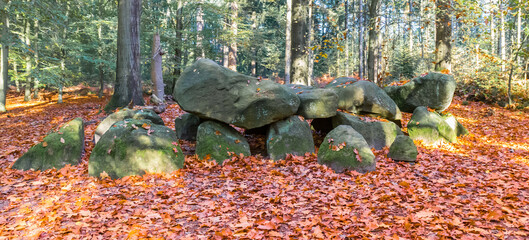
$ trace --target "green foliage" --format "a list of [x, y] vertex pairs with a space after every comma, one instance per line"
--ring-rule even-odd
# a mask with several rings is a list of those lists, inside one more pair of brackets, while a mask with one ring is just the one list
[[406, 79], [410, 79], [416, 76], [418, 64], [418, 58], [406, 49], [400, 49], [399, 51], [395, 51], [392, 60], [393, 60], [390, 64], [391, 80], [399, 80], [402, 78]]

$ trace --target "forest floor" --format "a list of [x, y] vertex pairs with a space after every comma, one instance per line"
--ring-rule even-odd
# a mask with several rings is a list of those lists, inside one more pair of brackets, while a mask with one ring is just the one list
[[[68, 239], [91, 238], [97, 239], [152, 238], [181, 239], [226, 239], [235, 238], [258, 239], [343, 239], [347, 238], [428, 239], [529, 239], [529, 111], [509, 110], [476, 102], [463, 105], [457, 96], [448, 111], [454, 114], [472, 134], [460, 138], [458, 143], [427, 146], [418, 141], [419, 157], [416, 165], [395, 162], [385, 157], [388, 150], [376, 151], [377, 170], [363, 175], [355, 172], [337, 174], [328, 168], [317, 164], [317, 158], [314, 154], [273, 162], [259, 155], [242, 158], [235, 157], [221, 166], [197, 159], [193, 154], [186, 157], [185, 168], [169, 174], [149, 174], [114, 180], [108, 178], [100, 179], [88, 176], [87, 165], [93, 143], [94, 130], [104, 116], [100, 110], [109, 99], [99, 99], [95, 96], [67, 96], [63, 104], [40, 101], [23, 102], [21, 97], [10, 94], [7, 103], [8, 113], [0, 116], [0, 239]], [[60, 170], [24, 171], [9, 169], [16, 159], [45, 137], [47, 133], [75, 117], [82, 117], [88, 123], [85, 127], [85, 152], [79, 165], [66, 167]], [[162, 116], [167, 126], [174, 128], [174, 118], [183, 113], [177, 105], [171, 105]], [[253, 149], [263, 148], [264, 143], [258, 139], [252, 139]], [[186, 152], [193, 153], [194, 145], [189, 142], [182, 142]], [[405, 114], [405, 123], [411, 114]]]

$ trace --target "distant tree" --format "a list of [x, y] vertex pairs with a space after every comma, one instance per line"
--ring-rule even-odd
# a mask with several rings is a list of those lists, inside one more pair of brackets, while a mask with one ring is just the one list
[[107, 112], [117, 108], [126, 106], [130, 103], [133, 105], [144, 105], [142, 94], [140, 71], [140, 42], [139, 38], [141, 6], [141, 0], [119, 0], [118, 7], [118, 28], [117, 45], [116, 80], [114, 93], [109, 103], [105, 108]]
[[379, 31], [377, 24], [378, 11], [380, 3], [380, 0], [370, 0], [369, 9], [369, 31], [368, 54], [368, 79], [374, 82], [378, 82], [375, 75], [376, 70], [375, 67], [375, 61], [376, 57], [375, 55], [375, 51], [378, 47], [377, 42]]
[[306, 85], [310, 85], [308, 77], [308, 57], [307, 46], [308, 26], [307, 22], [308, 18], [308, 0], [292, 0], [292, 18], [291, 41], [291, 55], [292, 59], [291, 72], [291, 83], [296, 84]]
[[287, 4], [286, 9], [286, 30], [285, 37], [286, 35], [285, 50], [285, 79], [284, 77], [285, 84], [289, 84], [290, 82], [291, 60], [291, 52], [292, 48], [291, 43], [291, 39], [292, 17], [292, 0], [286, 0]]
[[1, 47], [0, 72], [0, 112], [6, 112], [6, 99], [8, 83], [8, 69], [9, 47], [9, 28], [8, 24], [9, 20], [8, 17], [8, 13], [6, 9], [6, 6], [8, 2], [7, 0], [0, 0], [0, 24], [1, 24], [0, 28], [1, 37], [0, 41]]

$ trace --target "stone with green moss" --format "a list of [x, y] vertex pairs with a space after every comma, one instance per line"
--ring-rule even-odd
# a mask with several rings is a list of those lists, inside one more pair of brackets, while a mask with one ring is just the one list
[[247, 141], [240, 133], [230, 126], [224, 123], [213, 121], [205, 121], [199, 125], [197, 132], [196, 153], [200, 159], [206, 159], [215, 160], [218, 164], [222, 164], [225, 160], [230, 158], [235, 155], [239, 156], [241, 153], [245, 156], [250, 156], [250, 148]]
[[128, 119], [147, 119], [151, 121], [155, 124], [164, 125], [164, 123], [161, 117], [153, 111], [145, 109], [141, 110], [133, 110], [125, 108], [117, 112], [111, 114], [104, 119], [98, 126], [95, 131], [94, 142], [97, 143], [101, 137], [114, 123]]
[[331, 117], [335, 115], [338, 108], [338, 96], [333, 90], [327, 89], [314, 89], [312, 90], [307, 90], [298, 92], [297, 94], [300, 99], [300, 105], [297, 112], [297, 115], [300, 115], [307, 119], [324, 118]]
[[184, 167], [184, 155], [178, 143], [175, 132], [166, 126], [155, 124], [149, 120], [145, 119], [125, 119], [114, 124], [102, 137], [93, 150], [89, 160], [88, 169], [89, 175], [99, 177], [104, 172], [114, 179], [132, 175], [142, 175], [146, 172], [161, 173], [163, 172], [168, 173]]
[[201, 119], [197, 116], [193, 114], [187, 113], [186, 113], [176, 118], [175, 119], [175, 129], [177, 136], [178, 139], [186, 140], [191, 141], [195, 141], [198, 127], [201, 123]]
[[401, 110], [405, 112], [413, 112], [418, 106], [425, 106], [435, 110], [441, 112], [448, 108], [451, 104], [456, 87], [456, 82], [453, 76], [446, 74], [431, 72], [426, 75], [412, 79], [411, 81], [401, 86], [391, 86], [384, 88], [386, 92], [396, 103]]
[[456, 132], [457, 137], [469, 134], [468, 130], [450, 113], [445, 113], [441, 115], [441, 116], [446, 123]]
[[82, 153], [84, 149], [84, 130], [83, 121], [81, 118], [77, 118], [62, 126], [57, 132], [54, 132], [46, 136], [42, 142], [29, 149], [27, 153], [26, 153], [15, 162], [12, 168], [16, 169], [25, 170], [33, 169], [36, 170], [44, 170], [54, 168], [59, 169], [68, 164], [73, 165], [77, 165], [81, 158]]
[[416, 146], [411, 138], [405, 135], [400, 135], [395, 138], [395, 140], [389, 150], [388, 157], [396, 161], [414, 162], [417, 160], [418, 152], [417, 148]]
[[359, 117], [346, 113], [338, 112], [336, 116], [332, 118], [332, 124], [334, 128], [340, 125], [348, 125], [352, 127], [364, 137], [369, 146], [378, 150], [391, 145], [397, 136], [403, 134], [399, 127], [395, 123], [391, 122], [373, 121], [368, 122], [364, 121]]
[[409, 136], [414, 140], [421, 140], [428, 144], [436, 144], [445, 141], [452, 143], [457, 142], [457, 135], [455, 130], [436, 112], [431, 112], [425, 107], [417, 107], [414, 111], [412, 116], [410, 120], [407, 125], [408, 131]]
[[337, 172], [342, 172], [352, 170], [362, 173], [373, 171], [376, 169], [376, 164], [375, 157], [367, 143], [364, 139], [361, 134], [354, 130], [351, 126], [345, 125], [340, 125], [327, 134], [319, 149], [318, 156], [318, 163], [325, 165]]
[[284, 159], [287, 154], [298, 155], [298, 156], [303, 155], [308, 152], [314, 152], [314, 143], [311, 130], [309, 125], [307, 122], [300, 120], [298, 116], [292, 116], [288, 118], [271, 124], [267, 136], [266, 144], [268, 155], [274, 160]]

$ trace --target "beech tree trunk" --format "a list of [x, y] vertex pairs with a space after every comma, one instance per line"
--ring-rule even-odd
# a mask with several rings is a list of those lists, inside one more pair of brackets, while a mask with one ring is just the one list
[[359, 39], [358, 37], [359, 47], [359, 78], [362, 79], [364, 78], [364, 46], [363, 48], [364, 40], [364, 25], [363, 16], [364, 18], [363, 10], [364, 12], [363, 5], [364, 5], [363, 0], [360, 0], [359, 5], [359, 15], [358, 19]]
[[[32, 69], [32, 60], [30, 54], [26, 54], [25, 60], [26, 62], [26, 70], [25, 75], [26, 73], [26, 78], [24, 90], [24, 101], [26, 102], [31, 100], [31, 85], [32, 77], [31, 79]], [[27, 46], [31, 46], [31, 41], [29, 36], [30, 34], [30, 25], [29, 20], [24, 21], [26, 25], [25, 36], [25, 42]]]
[[163, 52], [160, 45], [160, 36], [157, 31], [153, 36], [152, 52], [151, 65], [151, 80], [153, 84], [154, 88], [154, 95], [159, 99], [163, 101], [164, 99], [164, 85], [162, 71], [162, 58]]
[[500, 3], [500, 42], [499, 47], [501, 60], [501, 68], [502, 72], [505, 72], [506, 68], [505, 66], [506, 56], [506, 45], [505, 32], [506, 34], [505, 27], [505, 16], [503, 8], [503, 3]]
[[446, 70], [451, 71], [451, 38], [452, 34], [451, 25], [450, 15], [451, 9], [451, 0], [436, 0], [436, 6], [437, 10], [436, 15], [436, 33], [435, 64], [435, 70], [438, 71]]
[[313, 0], [309, 0], [309, 16], [308, 25], [309, 23], [308, 30], [308, 38], [309, 42], [308, 47], [308, 75], [307, 73], [309, 83], [312, 81], [313, 85], [317, 85], [317, 83], [315, 79], [313, 79], [314, 59], [314, 52], [312, 49], [313, 44], [314, 40], [314, 31], [313, 4]]
[[376, 69], [375, 65], [376, 61], [375, 51], [378, 47], [377, 44], [379, 29], [376, 25], [377, 25], [377, 21], [378, 9], [380, 4], [380, 0], [371, 0], [369, 7], [369, 23], [368, 27], [369, 31], [368, 54], [368, 79], [376, 83], [377, 83], [376, 74], [375, 75]]
[[182, 0], [179, 0], [177, 4], [176, 18], [175, 31], [175, 40], [176, 38], [175, 45], [174, 53], [175, 61], [175, 65], [173, 75], [173, 80], [171, 89], [174, 93], [175, 89], [176, 83], [181, 74], [182, 68], [182, 37], [183, 23], [182, 8], [183, 8], [182, 4]]
[[[256, 65], [257, 51], [255, 45], [255, 43], [252, 43], [251, 48], [252, 59], [251, 62], [251, 73], [254, 78], [257, 74], [256, 73]], [[251, 16], [252, 24], [252, 31], [255, 33], [257, 30], [257, 20], [256, 13], [257, 12], [253, 11]]]
[[231, 39], [229, 47], [228, 60], [228, 68], [234, 71], [237, 71], [237, 45], [238, 23], [238, 5], [236, 1], [237, 0], [234, 0], [231, 4], [232, 15], [230, 27], [231, 29]]
[[118, 13], [118, 27], [117, 46], [116, 81], [114, 93], [109, 103], [104, 110], [108, 112], [120, 107], [124, 107], [131, 103], [131, 105], [144, 105], [142, 93], [140, 73], [140, 41], [139, 36], [140, 26], [141, 0], [119, 0]]
[[285, 56], [285, 84], [289, 84], [291, 82], [290, 78], [291, 64], [291, 44], [292, 38], [291, 40], [292, 16], [292, 0], [286, 0], [287, 2], [286, 19], [286, 29]]
[[9, 25], [8, 14], [6, 10], [5, 12], [6, 7], [6, 3], [4, 0], [0, 0], [0, 18], [1, 30], [0, 28], [1, 37], [0, 41], [1, 47], [0, 72], [0, 112], [7, 112], [6, 106], [6, 102], [8, 82], [9, 79], [8, 72], [9, 45], [8, 47], [9, 40]]
[[204, 25], [202, 7], [201, 8], [202, 1], [200, 1], [197, 9], [196, 22], [197, 33], [196, 38], [196, 53], [195, 59], [201, 58], [205, 58], [205, 53], [202, 44], [203, 39], [202, 34], [203, 29]]
[[307, 22], [308, 14], [308, 0], [292, 0], [292, 14], [291, 45], [292, 46], [291, 53], [292, 60], [291, 69], [291, 81], [293, 84], [310, 85], [310, 83], [308, 80], [308, 61], [307, 42], [308, 26]]
[[39, 79], [39, 75], [38, 73], [40, 69], [39, 49], [38, 47], [39, 33], [39, 21], [35, 19], [35, 30], [34, 28], [35, 34], [35, 40], [34, 47], [35, 67], [35, 71], [34, 69], [35, 74], [34, 78], [33, 95], [33, 99], [39, 99], [39, 84], [40, 86]]
[[348, 27], [349, 17], [349, 1], [347, 0], [345, 0], [345, 13], [344, 11], [345, 16], [344, 27], [344, 31], [345, 53], [345, 76], [349, 76], [350, 74], [349, 55], [349, 48], [348, 39], [349, 31]]

